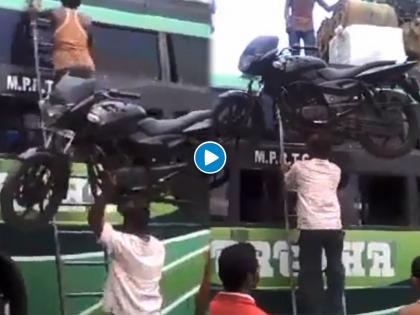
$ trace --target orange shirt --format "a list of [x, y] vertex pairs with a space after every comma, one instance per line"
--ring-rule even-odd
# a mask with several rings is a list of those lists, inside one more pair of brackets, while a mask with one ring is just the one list
[[58, 70], [75, 67], [85, 67], [95, 71], [95, 66], [91, 56], [88, 41], [88, 36], [87, 32], [83, 26], [81, 16], [76, 10], [65, 8], [61, 8], [64, 12], [64, 20], [57, 27], [54, 34], [54, 44], [53, 61], [55, 70]]
[[289, 19], [290, 19], [289, 24], [294, 31], [310, 31], [314, 29], [313, 18], [313, 13], [315, 1], [313, 0], [291, 0], [291, 9], [292, 13]]
[[250, 296], [246, 294], [227, 292], [219, 292], [210, 303], [210, 315], [268, 315], [256, 305], [255, 300]]

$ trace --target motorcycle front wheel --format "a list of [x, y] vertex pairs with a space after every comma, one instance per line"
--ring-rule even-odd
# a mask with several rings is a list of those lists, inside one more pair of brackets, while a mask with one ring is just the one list
[[67, 185], [70, 171], [58, 166], [53, 157], [44, 153], [37, 153], [26, 158], [16, 162], [16, 167], [8, 173], [0, 193], [1, 214], [3, 220], [8, 224], [22, 230], [29, 231], [46, 226], [53, 218], [57, 212], [60, 205], [67, 193]]

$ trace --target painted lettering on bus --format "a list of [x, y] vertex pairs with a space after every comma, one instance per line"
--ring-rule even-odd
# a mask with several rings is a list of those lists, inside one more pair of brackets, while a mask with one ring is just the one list
[[[392, 244], [388, 242], [372, 241], [345, 241], [343, 253], [343, 263], [345, 267], [346, 277], [393, 277], [396, 275], [393, 256]], [[289, 257], [287, 242], [282, 239], [273, 243], [265, 241], [249, 241], [257, 249], [260, 268], [260, 278], [270, 278], [278, 276], [289, 277], [288, 257]], [[214, 259], [216, 274], [218, 271], [217, 260], [223, 248], [238, 243], [232, 240], [214, 240], [211, 245], [211, 258]], [[299, 270], [298, 256], [299, 254], [299, 246], [292, 246], [293, 258], [293, 270]], [[326, 258], [323, 254], [323, 268], [326, 268]]]
[[[7, 79], [6, 89], [11, 91], [28, 92], [36, 92], [38, 87], [38, 83], [36, 78], [32, 78], [27, 76], [9, 75], [8, 74]], [[44, 93], [51, 93], [54, 81], [50, 80], [43, 80], [44, 87], [42, 91]]]
[[[279, 163], [279, 154], [280, 153], [275, 150], [255, 150], [254, 153], [254, 161], [256, 164], [273, 165], [278, 165]], [[284, 156], [285, 163], [291, 165], [295, 163], [296, 161], [305, 160], [309, 159], [309, 155], [307, 153], [285, 152], [285, 158]]]

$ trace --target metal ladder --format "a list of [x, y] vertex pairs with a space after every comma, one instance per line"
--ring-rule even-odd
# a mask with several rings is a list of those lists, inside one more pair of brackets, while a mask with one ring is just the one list
[[54, 231], [55, 255], [55, 259], [60, 303], [60, 315], [69, 315], [66, 309], [68, 300], [73, 300], [79, 298], [93, 298], [97, 297], [100, 298], [103, 296], [103, 292], [66, 292], [64, 282], [64, 267], [72, 267], [88, 266], [92, 267], [103, 266], [108, 273], [109, 258], [106, 249], [103, 249], [104, 256], [103, 261], [92, 261], [63, 259], [61, 252], [61, 247], [60, 238], [64, 235], [93, 235], [93, 232], [85, 230], [79, 231], [60, 229], [58, 225], [54, 221], [53, 225]]
[[[291, 215], [288, 208], [287, 191], [285, 186], [283, 183], [282, 187], [283, 205], [284, 221], [285, 223], [286, 239], [288, 254], [289, 285], [290, 285], [292, 312], [293, 315], [297, 315], [296, 287], [296, 281], [294, 278], [294, 272], [293, 267], [294, 255], [292, 247], [293, 246], [290, 235], [290, 223]], [[281, 166], [285, 162], [284, 141], [284, 130], [280, 110], [276, 105], [276, 119], [278, 124], [279, 140], [279, 162]]]
[[[46, 77], [51, 78], [53, 77], [54, 73], [52, 62], [52, 53], [53, 45], [51, 41], [52, 38], [48, 41], [43, 40], [45, 36], [41, 37], [39, 32], [51, 32], [51, 20], [41, 18], [38, 16], [30, 16], [30, 34], [33, 46], [33, 53], [37, 86], [38, 102], [38, 106], [41, 114], [45, 98], [42, 79]], [[44, 144], [47, 142], [47, 135], [44, 126], [44, 122], [41, 118], [41, 127]], [[30, 0], [29, 5], [30, 7], [35, 5], [35, 0]]]
[[30, 20], [30, 35], [32, 40], [33, 46], [33, 53], [35, 69], [36, 79], [37, 79], [38, 95], [39, 100], [43, 99], [42, 86], [42, 79], [46, 77], [48, 78], [52, 78], [54, 73], [52, 61], [52, 53], [53, 49], [51, 27], [51, 20], [37, 16], [36, 18], [32, 16]]
[[[297, 270], [293, 268], [293, 262], [295, 258], [293, 250], [293, 243], [291, 239], [290, 226], [291, 226], [290, 222], [292, 218], [297, 218], [296, 214], [290, 213], [288, 204], [287, 191], [284, 184], [282, 185], [283, 205], [283, 212], [285, 224], [286, 238], [287, 247], [288, 251], [288, 259], [289, 281], [291, 296], [292, 311], [292, 315], [297, 315], [297, 301], [296, 296], [297, 286], [297, 282], [294, 275]], [[279, 142], [279, 162], [281, 166], [285, 162], [284, 141], [284, 132], [280, 109], [276, 106], [276, 119], [278, 124]], [[346, 298], [344, 289], [342, 298], [343, 310], [343, 314], [347, 315]]]

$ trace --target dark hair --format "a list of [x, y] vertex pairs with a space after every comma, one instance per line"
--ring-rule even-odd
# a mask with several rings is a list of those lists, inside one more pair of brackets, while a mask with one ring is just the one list
[[143, 201], [145, 200], [141, 198], [131, 197], [127, 197], [126, 199], [122, 199], [119, 201], [117, 210], [123, 217], [124, 221], [124, 225], [129, 225], [133, 227], [140, 232], [144, 232], [148, 229], [148, 225], [150, 220], [150, 212], [149, 205]]
[[416, 278], [420, 278], [420, 256], [417, 257], [413, 259], [411, 266], [411, 272], [412, 276]]
[[258, 270], [258, 262], [255, 249], [250, 243], [239, 243], [223, 249], [218, 261], [219, 269], [219, 277], [223, 284], [225, 291], [235, 292], [240, 291], [246, 285], [246, 281], [249, 274], [256, 275]]
[[63, 6], [69, 8], [73, 9], [77, 9], [81, 4], [82, 0], [61, 0]]
[[330, 135], [325, 131], [321, 131], [323, 132], [318, 132], [313, 134], [309, 136], [306, 142], [307, 147], [309, 152], [309, 155], [313, 158], [328, 159], [330, 155], [332, 147], [332, 139]]

